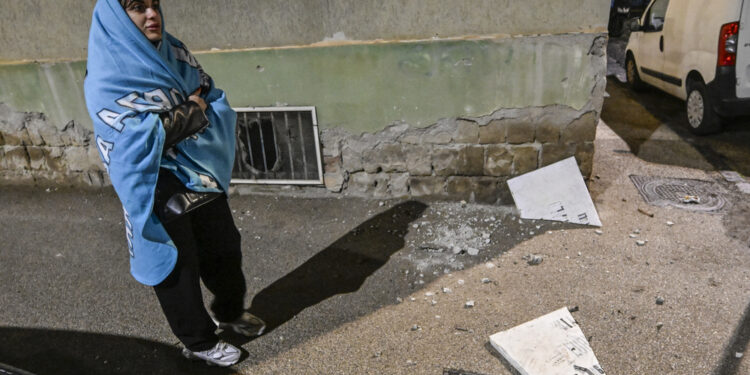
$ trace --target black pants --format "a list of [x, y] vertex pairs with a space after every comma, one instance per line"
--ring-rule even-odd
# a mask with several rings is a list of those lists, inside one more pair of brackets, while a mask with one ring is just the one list
[[229, 322], [238, 318], [243, 312], [246, 287], [245, 280], [241, 267], [241, 256], [240, 235], [234, 223], [226, 197], [220, 197], [165, 225], [166, 230], [178, 249], [178, 259], [175, 268], [165, 280], [154, 287], [158, 299], [172, 331], [187, 348], [193, 351], [201, 351], [209, 349], [219, 341], [215, 333], [217, 327], [210, 317], [205, 307], [200, 286], [200, 280], [215, 297], [210, 307], [216, 319], [221, 322]]

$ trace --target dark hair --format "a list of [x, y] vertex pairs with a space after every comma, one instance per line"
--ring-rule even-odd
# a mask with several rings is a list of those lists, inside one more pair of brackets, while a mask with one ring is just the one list
[[133, 1], [131, 0], [119, 0], [120, 5], [124, 8], [128, 8], [126, 7]]

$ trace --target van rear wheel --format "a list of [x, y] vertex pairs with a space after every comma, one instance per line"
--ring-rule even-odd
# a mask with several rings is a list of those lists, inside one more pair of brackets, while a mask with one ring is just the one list
[[626, 61], [626, 74], [627, 82], [631, 89], [635, 91], [642, 91], [645, 87], [645, 83], [640, 79], [637, 66], [635, 61], [632, 55], [628, 54]]
[[713, 108], [713, 99], [707, 93], [705, 85], [700, 81], [690, 81], [688, 88], [688, 95], [686, 105], [686, 112], [690, 131], [695, 134], [700, 135], [705, 135], [717, 132], [721, 130], [721, 119]]

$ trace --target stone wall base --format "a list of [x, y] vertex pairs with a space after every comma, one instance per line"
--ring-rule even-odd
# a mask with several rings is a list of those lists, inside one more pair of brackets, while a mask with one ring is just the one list
[[93, 141], [93, 132], [80, 128], [73, 120], [60, 129], [54, 125], [49, 123], [43, 114], [15, 112], [0, 102], [0, 184], [11, 185], [62, 186], [95, 187], [109, 186], [110, 183]]
[[591, 175], [596, 125], [600, 114], [592, 110], [577, 111], [569, 107], [550, 106], [544, 107], [500, 110], [487, 117], [446, 119], [426, 128], [413, 128], [405, 124], [393, 125], [375, 134], [352, 135], [338, 128], [321, 132], [325, 170], [325, 185], [328, 190], [355, 196], [382, 198], [418, 197], [485, 203], [511, 203], [512, 199], [506, 183], [508, 179], [537, 169], [572, 156], [576, 157], [584, 179]]
[[[508, 179], [575, 155], [585, 179], [591, 174], [596, 126], [599, 115], [595, 110], [576, 110], [562, 105], [516, 109], [502, 109], [486, 117], [444, 119], [429, 127], [416, 128], [406, 124], [395, 124], [377, 133], [353, 134], [339, 128], [321, 131], [325, 189], [331, 193], [380, 199], [409, 197], [474, 202], [491, 204], [512, 202], [506, 183]], [[99, 187], [111, 185], [94, 145], [92, 132], [80, 129], [72, 121], [60, 130], [47, 123], [42, 114], [14, 113], [5, 106], [0, 106], [0, 138], [0, 184], [15, 185]], [[242, 187], [240, 191], [300, 191], [296, 189], [278, 187]]]

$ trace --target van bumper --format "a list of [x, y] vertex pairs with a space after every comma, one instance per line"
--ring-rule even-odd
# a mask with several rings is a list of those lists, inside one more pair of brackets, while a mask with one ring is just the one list
[[717, 67], [716, 77], [715, 80], [707, 84], [708, 94], [715, 99], [714, 110], [720, 115], [726, 117], [733, 117], [750, 115], [750, 98], [738, 98], [736, 95], [736, 80], [735, 67]]

